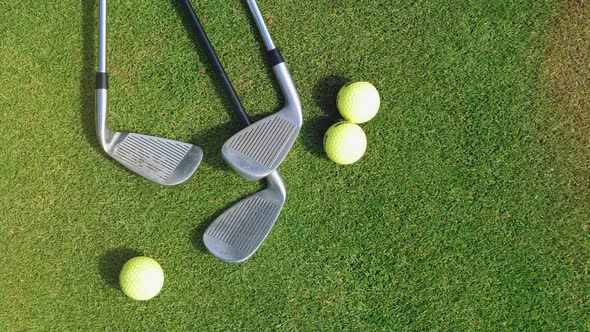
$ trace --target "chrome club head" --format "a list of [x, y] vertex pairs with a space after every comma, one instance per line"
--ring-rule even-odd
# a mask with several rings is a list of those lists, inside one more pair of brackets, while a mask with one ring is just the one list
[[286, 189], [277, 171], [267, 176], [268, 187], [263, 190], [241, 200], [217, 217], [207, 229], [203, 236], [205, 245], [211, 253], [223, 261], [231, 263], [240, 263], [252, 256], [268, 236], [280, 213], [286, 198]]
[[230, 138], [222, 147], [222, 156], [232, 167], [239, 175], [248, 180], [252, 181], [261, 179], [277, 169], [286, 156], [293, 145], [297, 137], [301, 127], [301, 121], [300, 108], [289, 106], [279, 112], [265, 118], [245, 128]]

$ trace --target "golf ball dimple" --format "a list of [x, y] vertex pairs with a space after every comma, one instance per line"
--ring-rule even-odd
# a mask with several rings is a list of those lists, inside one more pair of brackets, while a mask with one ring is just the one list
[[355, 82], [346, 85], [341, 88], [337, 96], [337, 107], [342, 116], [347, 120], [354, 123], [364, 123], [372, 119], [378, 112], [380, 105], [380, 98], [379, 93], [375, 87], [369, 82]]
[[360, 159], [365, 153], [367, 143], [366, 136], [361, 127], [353, 123], [345, 121], [341, 121], [331, 126], [325, 134], [324, 137], [324, 146], [327, 156], [333, 161], [339, 164], [344, 165], [352, 164]]
[[162, 269], [158, 262], [151, 258], [142, 256], [138, 256], [131, 259], [124, 264], [119, 277], [122, 291], [131, 298], [137, 300], [148, 300], [156, 296], [160, 291], [163, 285], [164, 279], [164, 274]]

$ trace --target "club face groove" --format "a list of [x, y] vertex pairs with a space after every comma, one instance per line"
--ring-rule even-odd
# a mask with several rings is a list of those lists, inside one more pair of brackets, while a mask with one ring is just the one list
[[232, 136], [222, 147], [222, 156], [240, 175], [248, 180], [258, 180], [266, 176], [275, 170], [283, 160], [293, 145], [297, 137], [300, 127], [288, 119], [284, 118], [279, 114], [274, 114], [259, 121], [249, 126]]
[[276, 194], [270, 193], [271, 189], [267, 189], [256, 194], [250, 196], [240, 201], [227, 210], [216, 219], [207, 229], [203, 237], [204, 242], [209, 251], [221, 260], [232, 263], [239, 263], [244, 261], [252, 255], [264, 241], [271, 230], [279, 215], [284, 203], [284, 198], [277, 198]]
[[131, 133], [117, 133], [114, 138], [115, 140], [112, 146], [110, 156], [133, 172], [159, 184], [166, 185], [175, 185], [186, 181], [192, 176], [198, 167], [203, 157], [203, 150], [197, 146], [187, 143], [146, 135]]

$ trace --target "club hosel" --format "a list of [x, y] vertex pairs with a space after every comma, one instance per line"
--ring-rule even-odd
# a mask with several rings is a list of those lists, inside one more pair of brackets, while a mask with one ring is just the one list
[[284, 200], [285, 197], [286, 199], [286, 189], [283, 182], [283, 181], [278, 171], [278, 170], [271, 173], [265, 178], [269, 187], [279, 191], [282, 195]]
[[284, 97], [285, 99], [285, 109], [289, 109], [296, 120], [297, 118], [298, 125], [302, 125], [302, 107], [299, 95], [290, 74], [285, 62], [281, 62], [283, 63], [278, 64], [273, 67], [273, 70], [278, 81]]
[[106, 88], [96, 88], [96, 105], [97, 109], [96, 116], [96, 124], [97, 136], [101, 146], [105, 152], [109, 152], [110, 146], [112, 139], [112, 131], [109, 129], [107, 121], [107, 112], [108, 96]]

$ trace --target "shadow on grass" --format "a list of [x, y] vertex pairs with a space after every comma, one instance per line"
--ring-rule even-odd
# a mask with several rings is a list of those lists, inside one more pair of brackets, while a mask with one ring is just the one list
[[341, 119], [340, 115], [337, 109], [336, 99], [339, 89], [349, 80], [341, 76], [334, 75], [323, 78], [314, 88], [314, 93], [313, 97], [316, 104], [323, 112], [322, 116], [304, 120], [304, 125], [301, 132], [300, 137], [302, 144], [311, 152], [320, 158], [328, 159], [323, 150], [323, 138], [324, 134], [330, 126]]
[[337, 107], [336, 99], [339, 91], [350, 79], [337, 75], [332, 75], [324, 78], [315, 85], [313, 98], [316, 104], [325, 114], [327, 116], [335, 121], [337, 121], [340, 117]]
[[96, 51], [95, 53], [97, 28], [98, 23], [95, 16], [95, 11], [97, 7], [97, 0], [81, 0], [82, 20], [81, 28], [82, 42], [82, 66], [80, 76], [80, 118], [82, 127], [88, 143], [97, 150], [101, 150], [95, 132], [95, 121], [94, 117], [95, 111], [95, 74], [96, 70], [95, 65]]
[[214, 168], [226, 171], [231, 170], [230, 166], [224, 161], [221, 155], [221, 149], [226, 140], [230, 138], [235, 133], [242, 128], [237, 122], [229, 122], [224, 124], [204, 129], [192, 135], [189, 142], [202, 148], [204, 155], [202, 162]]
[[111, 286], [116, 289], [120, 289], [119, 280], [119, 274], [124, 264], [130, 259], [137, 256], [141, 256], [142, 254], [135, 250], [127, 248], [119, 248], [108, 251], [100, 257], [99, 266], [99, 272], [104, 281]]
[[215, 219], [219, 215], [215, 213], [215, 215], [209, 218], [205, 221], [201, 223], [193, 230], [191, 238], [193, 243], [194, 247], [202, 253], [207, 254], [209, 253], [203, 241], [203, 236], [206, 230], [209, 226]]

